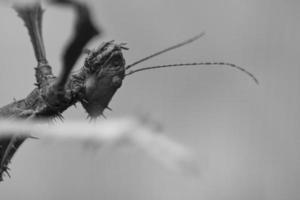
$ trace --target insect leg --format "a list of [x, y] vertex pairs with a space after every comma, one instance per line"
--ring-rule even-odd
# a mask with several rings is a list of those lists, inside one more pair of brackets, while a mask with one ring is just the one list
[[33, 3], [29, 4], [19, 5], [14, 5], [14, 8], [20, 17], [24, 22], [29, 34], [33, 47], [36, 59], [38, 63], [37, 67], [35, 68], [36, 72], [36, 77], [37, 85], [40, 86], [45, 80], [46, 82], [48, 75], [52, 76], [52, 72], [51, 67], [50, 67], [46, 58], [46, 54], [42, 35], [42, 17], [43, 11], [41, 7], [40, 3]]
[[47, 0], [51, 3], [61, 5], [71, 6], [75, 11], [76, 17], [74, 33], [72, 38], [65, 49], [63, 55], [63, 65], [62, 72], [58, 78], [56, 85], [59, 88], [63, 89], [73, 68], [76, 62], [82, 53], [87, 43], [94, 37], [100, 34], [100, 30], [96, 27], [92, 20], [91, 13], [89, 7], [85, 3], [74, 0]]

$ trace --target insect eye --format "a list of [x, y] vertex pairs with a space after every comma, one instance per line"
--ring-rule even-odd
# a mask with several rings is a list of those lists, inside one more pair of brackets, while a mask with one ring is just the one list
[[117, 59], [113, 61], [112, 64], [114, 67], [117, 67], [121, 65], [121, 60]]

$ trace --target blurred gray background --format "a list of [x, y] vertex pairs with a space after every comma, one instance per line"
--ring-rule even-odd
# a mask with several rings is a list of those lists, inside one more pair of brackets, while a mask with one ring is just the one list
[[[78, 144], [49, 143], [33, 140], [26, 142], [14, 158], [11, 167], [12, 179], [7, 178], [0, 186], [0, 199], [6, 200], [25, 199], [76, 199], [96, 199], [119, 200], [131, 199], [156, 200], [174, 200], [265, 199], [275, 200], [286, 199], [292, 200], [300, 199], [299, 189], [300, 179], [300, 136], [299, 132], [300, 106], [300, 53], [300, 2], [295, 0], [152, 0], [100, 0], [90, 0], [97, 23], [104, 29], [105, 34], [88, 45], [93, 48], [102, 41], [114, 39], [121, 42], [128, 42], [129, 51], [124, 53], [128, 64], [144, 56], [206, 30], [206, 36], [198, 41], [172, 52], [167, 53], [139, 66], [195, 61], [227, 61], [243, 66], [256, 75], [260, 81], [259, 87], [248, 77], [238, 71], [228, 68], [195, 68], [160, 70], [137, 74], [125, 80], [122, 87], [114, 97], [110, 105], [113, 110], [105, 113], [108, 118], [146, 113], [163, 124], [170, 137], [185, 144], [195, 151], [200, 164], [200, 174], [196, 177], [179, 174], [167, 170], [142, 153], [133, 149], [102, 152], [87, 151]], [[0, 6], [0, 85], [0, 105], [25, 96], [33, 89], [35, 60], [29, 38], [21, 21], [11, 9], [6, 6]], [[73, 12], [69, 9], [46, 6], [44, 18], [44, 35], [48, 58], [57, 74], [60, 69], [60, 58], [62, 50], [72, 32]], [[85, 119], [86, 115], [79, 105], [78, 109], [72, 108], [65, 113], [66, 120], [75, 119]], [[76, 64], [80, 67], [82, 60]]]

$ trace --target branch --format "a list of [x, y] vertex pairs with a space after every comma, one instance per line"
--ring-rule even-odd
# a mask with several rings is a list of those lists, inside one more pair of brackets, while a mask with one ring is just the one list
[[94, 144], [100, 147], [107, 146], [114, 146], [112, 147], [122, 146], [125, 144], [135, 146], [163, 164], [167, 168], [183, 172], [193, 173], [197, 171], [197, 166], [190, 151], [179, 143], [175, 142], [161, 133], [159, 133], [152, 128], [148, 127], [140, 121], [127, 118], [122, 119], [104, 120], [99, 123], [91, 123], [79, 121], [65, 122], [61, 124], [51, 124], [40, 121], [19, 121], [0, 120], [0, 138], [10, 135], [16, 135], [30, 137], [36, 137], [44, 139], [53, 139], [61, 141], [79, 141], [85, 144]]

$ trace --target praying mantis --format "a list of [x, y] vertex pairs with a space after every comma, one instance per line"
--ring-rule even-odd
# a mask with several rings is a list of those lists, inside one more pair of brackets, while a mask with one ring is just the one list
[[[101, 32], [93, 22], [88, 6], [84, 3], [73, 0], [49, 0], [51, 3], [70, 6], [74, 8], [77, 14], [74, 34], [73, 38], [65, 50], [63, 56], [63, 66], [60, 74], [56, 77], [52, 72], [52, 68], [47, 59], [42, 33], [42, 18], [43, 12], [40, 3], [33, 3], [22, 5], [15, 5], [14, 8], [19, 16], [24, 22], [29, 34], [37, 63], [35, 70], [35, 87], [31, 93], [23, 99], [14, 101], [5, 106], [0, 108], [0, 117], [5, 118], [30, 120], [43, 119], [50, 120], [57, 117], [62, 118], [62, 113], [71, 106], [79, 102], [87, 112], [89, 117], [96, 118], [102, 115], [105, 109], [110, 109], [108, 106], [112, 98], [116, 92], [122, 85], [125, 78], [138, 72], [155, 69], [184, 66], [222, 66], [231, 67], [241, 71], [249, 76], [257, 83], [258, 82], [254, 75], [244, 69], [234, 64], [221, 62], [202, 62], [162, 65], [139, 68], [134, 70], [133, 67], [149, 59], [192, 42], [198, 39], [204, 35], [203, 33], [150, 55], [131, 64], [127, 65], [123, 56], [122, 51], [128, 50], [125, 43], [117, 43], [113, 41], [104, 42], [94, 49], [88, 51], [83, 65], [77, 73], [72, 71], [76, 61], [82, 53], [87, 43]], [[9, 176], [8, 170], [8, 166], [12, 158], [21, 145], [28, 137], [19, 135], [0, 138], [0, 182], [6, 172]]]

